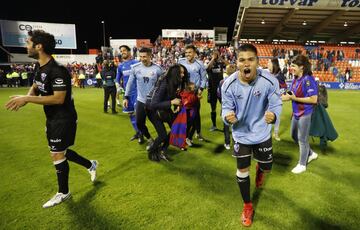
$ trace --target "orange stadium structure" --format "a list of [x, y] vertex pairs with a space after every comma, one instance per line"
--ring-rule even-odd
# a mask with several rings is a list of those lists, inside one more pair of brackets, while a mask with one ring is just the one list
[[[331, 69], [336, 67], [339, 73], [344, 74], [347, 69], [351, 71], [351, 78], [350, 82], [360, 82], [360, 65], [359, 61], [360, 51], [360, 8], [342, 1], [333, 1], [329, 0], [315, 1], [279, 1], [257, 0], [242, 0], [240, 4], [235, 22], [233, 34], [233, 39], [234, 43], [250, 42], [255, 44], [258, 49], [260, 60], [260, 66], [266, 67], [269, 59], [274, 56], [274, 50], [297, 50], [303, 54], [307, 54], [311, 48], [320, 50], [322, 58], [326, 58], [327, 51], [336, 53], [342, 50], [343, 56], [340, 61], [335, 55], [331, 61]], [[339, 81], [330, 70], [318, 70], [316, 67], [312, 73], [322, 81]], [[312, 59], [311, 63], [316, 66], [318, 61]]]

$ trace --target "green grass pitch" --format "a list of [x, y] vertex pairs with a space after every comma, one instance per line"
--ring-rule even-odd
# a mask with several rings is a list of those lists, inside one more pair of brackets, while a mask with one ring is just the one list
[[[127, 115], [120, 113], [116, 115], [104, 114], [102, 106], [103, 89], [88, 88], [73, 90], [79, 120], [76, 142], [73, 149], [90, 159], [97, 159], [100, 163], [97, 183], [91, 184], [88, 172], [83, 168], [70, 162], [70, 189], [73, 195], [72, 199], [50, 209], [43, 209], [42, 205], [56, 193], [57, 185], [55, 171], [51, 161], [44, 132], [45, 118], [42, 106], [29, 104], [17, 112], [6, 111], [4, 105], [10, 95], [27, 93], [27, 89], [0, 89], [0, 134], [0, 229], [241, 229], [240, 214], [242, 207], [242, 200], [235, 180], [236, 162], [231, 156], [231, 152], [223, 149], [223, 132], [208, 132], [211, 125], [209, 104], [202, 100], [202, 128], [206, 143], [195, 140], [196, 146], [184, 152], [171, 146], [169, 154], [175, 161], [156, 163], [148, 161], [145, 146], [128, 140], [134, 133]], [[326, 152], [320, 152], [318, 139], [311, 140], [311, 147], [320, 154], [318, 159], [310, 163], [306, 172], [299, 175], [292, 174], [291, 169], [296, 165], [298, 158], [298, 146], [293, 143], [289, 134], [291, 110], [291, 103], [284, 103], [280, 128], [281, 142], [274, 141], [274, 163], [272, 172], [267, 176], [263, 189], [254, 190], [254, 160], [251, 169], [251, 191], [256, 210], [252, 229], [360, 229], [360, 153], [358, 144], [360, 131], [360, 91], [329, 91], [329, 106], [328, 111], [340, 137], [334, 142], [329, 144]], [[156, 136], [151, 123], [147, 122], [153, 136]], [[222, 122], [218, 116], [217, 126], [222, 129]]]

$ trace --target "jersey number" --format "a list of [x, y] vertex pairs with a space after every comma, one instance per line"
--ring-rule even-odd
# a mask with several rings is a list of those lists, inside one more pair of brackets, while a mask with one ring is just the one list
[[149, 77], [143, 77], [144, 83], [149, 83]]

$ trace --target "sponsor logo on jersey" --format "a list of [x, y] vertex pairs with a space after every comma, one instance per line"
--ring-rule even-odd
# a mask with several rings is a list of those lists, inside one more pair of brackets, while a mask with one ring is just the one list
[[237, 95], [234, 96], [238, 99], [242, 99], [243, 98], [241, 94]]
[[260, 148], [258, 149], [260, 153], [261, 152], [267, 152], [272, 150], [272, 147], [266, 148], [265, 146], [264, 148]]
[[62, 141], [63, 140], [56, 138], [58, 139], [50, 139], [50, 142], [53, 143], [57, 143]]
[[58, 85], [63, 84], [63, 79], [59, 78], [56, 78], [55, 80], [55, 84], [57, 84]]

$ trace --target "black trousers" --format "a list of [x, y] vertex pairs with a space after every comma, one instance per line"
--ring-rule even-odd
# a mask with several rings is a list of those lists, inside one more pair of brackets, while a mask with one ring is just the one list
[[[200, 107], [201, 103], [199, 99], [199, 102], [196, 104], [195, 109], [196, 111], [193, 126], [194, 124], [195, 132], [196, 130], [197, 134], [200, 134], [201, 132], [201, 122]], [[192, 135], [191, 136], [192, 138]]]
[[115, 112], [115, 110], [116, 106], [115, 108], [116, 103], [115, 99], [116, 91], [116, 87], [114, 86], [105, 86], [104, 89], [104, 111], [107, 111], [108, 106], [107, 101], [108, 103], [109, 96], [111, 96], [112, 104], [112, 111]]
[[224, 132], [225, 144], [230, 144], [230, 126], [228, 126], [228, 125], [224, 123], [224, 130], [223, 128]]
[[148, 109], [147, 110], [145, 104], [139, 101], [137, 101], [135, 111], [137, 112], [135, 113], [136, 119], [136, 123], [138, 128], [142, 135], [143, 135], [148, 139], [151, 137], [147, 127], [146, 126], [146, 117], [148, 116], [150, 120], [151, 115]]
[[99, 88], [102, 86], [102, 80], [100, 79], [96, 79], [97, 83], [96, 82], [96, 87]]
[[159, 136], [155, 139], [150, 151], [155, 151], [159, 149], [161, 145], [162, 144], [163, 144], [162, 148], [165, 150], [168, 148], [169, 144], [170, 133], [167, 133], [164, 123], [165, 124], [166, 122], [171, 129], [172, 124], [174, 120], [174, 115], [169, 110], [168, 115], [168, 116], [160, 118], [159, 113], [155, 110], [151, 110], [149, 111], [150, 113], [149, 118], [153, 125], [158, 135]]
[[80, 88], [85, 88], [85, 79], [80, 79]]

